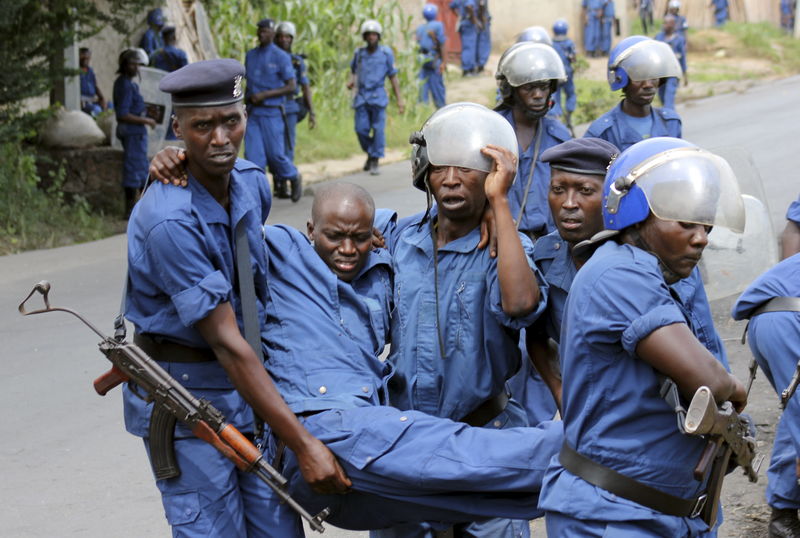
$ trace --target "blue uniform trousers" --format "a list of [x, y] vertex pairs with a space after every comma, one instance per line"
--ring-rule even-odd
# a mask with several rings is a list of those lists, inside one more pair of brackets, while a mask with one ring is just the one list
[[249, 115], [245, 137], [245, 158], [273, 174], [273, 180], [293, 180], [297, 178], [298, 173], [296, 168], [290, 159], [286, 149], [286, 135], [284, 129], [284, 121], [277, 107], [272, 115]]
[[[280, 538], [293, 535], [302, 535], [298, 521], [283, 509], [271, 489], [255, 476], [238, 470], [235, 465], [209, 444], [197, 438], [184, 438], [175, 440], [175, 453], [181, 472], [179, 477], [156, 481], [157, 486], [161, 493], [166, 517], [176, 538], [227, 537], [236, 536]], [[146, 437], [144, 446], [148, 448]]]
[[385, 137], [386, 107], [364, 104], [355, 107], [355, 130], [362, 150], [367, 153], [370, 157], [377, 158], [384, 157]]
[[286, 123], [289, 136], [290, 144], [287, 150], [287, 155], [290, 161], [294, 164], [295, 158], [296, 134], [296, 129], [298, 116], [298, 112], [292, 112], [286, 111]]
[[587, 20], [584, 31], [584, 46], [586, 53], [589, 53], [601, 50], [602, 19], [594, 14], [592, 9], [587, 15]]
[[478, 68], [482, 69], [487, 63], [491, 50], [491, 26], [488, 21], [483, 29], [477, 33], [477, 54], [476, 59]]
[[123, 188], [140, 189], [144, 187], [148, 175], [149, 161], [147, 156], [148, 138], [146, 134], [128, 134], [124, 136], [118, 136], [122, 144], [124, 153], [123, 160], [123, 180], [122, 184]]
[[478, 39], [478, 32], [476, 27], [471, 24], [462, 24], [459, 29], [461, 41], [461, 67], [464, 72], [471, 71], [476, 68]]
[[655, 537], [672, 538], [680, 536], [688, 538], [716, 536], [716, 531], [698, 531], [686, 524], [686, 519], [669, 516], [654, 517], [643, 521], [603, 521], [581, 520], [556, 512], [548, 512], [546, 516], [547, 535], [560, 538], [636, 538]]
[[420, 91], [419, 98], [419, 102], [428, 103], [429, 93], [436, 108], [442, 108], [445, 104], [445, 88], [443, 75], [439, 72], [440, 60], [436, 60], [425, 63], [420, 69], [419, 79], [423, 81]]
[[313, 513], [328, 505], [331, 509], [330, 523], [346, 529], [376, 529], [423, 521], [440, 522], [444, 525], [493, 517], [528, 519], [542, 515], [537, 507], [538, 493], [549, 461], [562, 442], [563, 434], [560, 422], [549, 422], [534, 428], [514, 428], [503, 430], [470, 427], [464, 424], [414, 411], [402, 411], [388, 406], [377, 406], [325, 411], [305, 418], [303, 423], [310, 433], [325, 443], [337, 457], [353, 483], [353, 494], [325, 496], [314, 494], [300, 476], [294, 455], [288, 450], [282, 468], [291, 485], [292, 494]]
[[664, 108], [675, 110], [675, 100], [679, 84], [679, 79], [676, 77], [668, 77], [664, 83], [658, 87], [658, 94]]
[[562, 116], [564, 108], [562, 106], [562, 95], [566, 95], [566, 102], [565, 107], [567, 112], [572, 113], [576, 109], [577, 101], [577, 96], [574, 81], [571, 75], [569, 76], [566, 82], [558, 85], [557, 91], [553, 94], [554, 105], [551, 112], [556, 116]]
[[610, 52], [612, 39], [613, 19], [611, 18], [604, 18], [602, 22], [601, 29], [601, 33], [599, 47], [598, 47], [601, 52], [606, 55]]

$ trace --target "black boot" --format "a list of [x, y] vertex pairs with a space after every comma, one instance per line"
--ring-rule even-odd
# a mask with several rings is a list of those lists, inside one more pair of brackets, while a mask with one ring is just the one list
[[366, 160], [363, 166], [363, 171], [369, 171], [372, 161], [372, 157], [368, 155]]
[[131, 214], [133, 207], [136, 202], [138, 193], [138, 189], [134, 188], [129, 188], [125, 187], [124, 190], [125, 202], [124, 215], [124, 219], [128, 220]]
[[780, 509], [772, 508], [768, 529], [768, 538], [795, 538], [800, 537], [800, 522], [798, 518], [797, 510], [793, 509]]
[[291, 180], [291, 199], [293, 203], [299, 201], [302, 196], [302, 177], [299, 173], [295, 179]]

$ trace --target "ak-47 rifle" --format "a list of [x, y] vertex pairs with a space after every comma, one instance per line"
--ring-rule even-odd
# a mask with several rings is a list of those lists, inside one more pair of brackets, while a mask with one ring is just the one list
[[708, 443], [694, 472], [695, 480], [704, 481], [709, 474], [706, 503], [701, 512], [703, 518], [712, 528], [716, 522], [717, 510], [723, 479], [732, 456], [737, 466], [742, 467], [750, 482], [757, 482], [757, 473], [764, 456], [756, 457], [755, 448], [755, 439], [751, 433], [749, 420], [735, 412], [730, 401], [718, 407], [711, 391], [707, 386], [701, 386], [696, 392], [686, 412], [684, 423], [684, 429], [687, 434], [707, 436]]
[[[287, 479], [265, 461], [260, 450], [233, 426], [226, 422], [224, 415], [207, 400], [196, 398], [138, 346], [106, 336], [75, 311], [66, 308], [50, 307], [48, 295], [51, 287], [49, 282], [41, 280], [20, 304], [18, 308], [22, 316], [58, 311], [74, 315], [100, 337], [99, 349], [114, 366], [94, 381], [94, 388], [101, 396], [124, 381], [132, 381], [147, 394], [145, 400], [155, 402], [151, 425], [152, 432], [154, 423], [157, 431], [166, 431], [171, 441], [176, 420], [186, 424], [196, 436], [213, 446], [243, 471], [253, 473], [277, 493], [279, 497], [309, 523], [312, 529], [319, 532], [325, 532], [322, 523], [329, 513], [327, 508], [312, 517], [286, 490]], [[163, 469], [158, 478], [174, 477], [180, 473], [175, 460], [174, 450], [170, 448], [162, 453], [167, 461], [156, 467]], [[45, 308], [26, 312], [25, 304], [37, 292], [42, 294]], [[173, 447], [170, 441], [166, 446]]]

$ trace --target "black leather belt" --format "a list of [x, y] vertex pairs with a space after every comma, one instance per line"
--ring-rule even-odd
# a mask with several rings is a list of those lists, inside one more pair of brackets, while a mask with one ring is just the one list
[[577, 452], [565, 441], [562, 446], [559, 457], [559, 461], [566, 470], [591, 484], [606, 490], [618, 496], [665, 514], [680, 517], [698, 518], [705, 505], [707, 497], [705, 493], [695, 498], [686, 499], [668, 494], [624, 475], [606, 466], [596, 462]]
[[504, 391], [499, 394], [490, 398], [485, 401], [472, 411], [459, 420], [469, 425], [478, 427], [486, 425], [490, 421], [501, 413], [506, 407], [509, 401], [509, 397]]
[[163, 362], [182, 363], [198, 363], [216, 361], [216, 356], [210, 348], [197, 348], [180, 344], [159, 338], [158, 340], [145, 334], [136, 333], [134, 336], [134, 343], [155, 360]]

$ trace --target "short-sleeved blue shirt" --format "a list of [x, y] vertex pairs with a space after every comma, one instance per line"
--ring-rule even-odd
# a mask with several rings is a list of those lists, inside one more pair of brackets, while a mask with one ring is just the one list
[[792, 202], [787, 210], [786, 219], [800, 225], [800, 197], [798, 197], [798, 200]]
[[353, 103], [353, 108], [365, 105], [384, 107], [388, 106], [388, 95], [385, 88], [385, 79], [397, 74], [392, 50], [384, 45], [379, 45], [371, 54], [366, 46], [357, 49], [351, 62], [351, 73], [355, 73], [357, 80], [357, 93]]
[[[136, 116], [142, 116], [145, 111], [144, 101], [140, 92], [138, 84], [128, 77], [121, 75], [115, 81], [113, 89], [113, 100], [115, 112], [117, 119], [129, 114]], [[147, 134], [147, 127], [142, 124], [124, 123], [126, 132], [130, 134]]]
[[470, 5], [477, 16], [477, 4], [475, 0], [451, 0], [449, 7], [457, 12], [459, 16], [459, 30], [463, 29], [472, 29], [476, 28], [469, 17], [469, 14], [467, 9]]
[[[561, 337], [560, 354], [563, 373], [563, 417], [566, 441], [580, 453], [629, 477], [672, 495], [689, 498], [699, 493], [703, 484], [693, 479], [693, 470], [706, 444], [702, 438], [685, 435], [678, 430], [675, 412], [659, 394], [660, 373], [635, 354], [640, 341], [661, 327], [687, 321], [674, 296], [666, 285], [655, 256], [632, 246], [609, 241], [599, 247], [575, 277], [567, 302]], [[651, 518], [652, 511], [594, 486], [566, 472], [555, 457], [548, 471], [540, 501], [540, 508], [563, 513], [578, 519], [597, 519], [599, 514], [608, 522]], [[708, 527], [700, 520], [687, 520], [700, 531]]]
[[686, 55], [686, 41], [684, 35], [679, 31], [668, 37], [664, 34], [666, 33], [662, 31], [656, 35], [654, 39], [668, 44], [672, 49], [681, 67], [682, 72], [685, 74], [687, 70]]
[[553, 47], [559, 55], [564, 66], [566, 74], [568, 78], [572, 77], [574, 69], [570, 58], [575, 58], [576, 48], [573, 41], [568, 37], [559, 35], [553, 38]]
[[283, 225], [264, 227], [268, 254], [268, 278], [269, 298], [266, 305], [266, 327], [264, 335], [267, 354], [267, 367], [290, 408], [296, 413], [388, 404], [388, 395], [386, 386], [391, 370], [389, 363], [378, 359], [388, 341], [390, 304], [392, 299], [391, 260], [385, 248], [371, 252], [364, 267], [350, 283], [340, 280], [323, 261], [307, 238], [297, 230]]
[[443, 49], [446, 39], [443, 25], [441, 21], [433, 20], [424, 23], [417, 27], [416, 34], [416, 39], [423, 55], [427, 58], [430, 57], [431, 59], [438, 58], [437, 48], [436, 43], [428, 32], [433, 32], [439, 44]]
[[537, 322], [537, 328], [544, 330], [548, 337], [559, 343], [561, 328], [567, 297], [577, 270], [571, 256], [571, 249], [568, 243], [564, 241], [557, 230], [538, 239], [533, 247], [533, 259], [547, 283], [548, 291], [547, 308]]
[[302, 86], [309, 84], [309, 80], [306, 74], [306, 65], [303, 55], [291, 53], [291, 60], [295, 75], [296, 83], [296, 89], [294, 93], [286, 96], [285, 111], [291, 113], [298, 112], [300, 107], [294, 99], [302, 95]]
[[174, 71], [188, 64], [188, 57], [185, 51], [172, 45], [167, 45], [162, 48], [154, 52], [151, 58], [153, 66], [159, 69], [170, 72]]
[[160, 31], [148, 28], [142, 36], [140, 42], [140, 47], [149, 55], [159, 49], [164, 47], [164, 43]]
[[[549, 233], [556, 229], [547, 202], [547, 196], [550, 180], [550, 165], [541, 161], [540, 156], [547, 149], [572, 138], [566, 127], [556, 119], [548, 117], [544, 117], [539, 120], [539, 129], [543, 129], [539, 151], [533, 173], [533, 178], [521, 222], [518, 229], [525, 232]], [[519, 159], [516, 177], [508, 193], [509, 203], [514, 220], [518, 219], [525, 195], [525, 191], [530, 175], [534, 154], [536, 135], [526, 150], [519, 147]], [[516, 129], [512, 109], [507, 107], [498, 111]]]
[[[272, 90], [283, 87], [296, 77], [290, 55], [271, 42], [269, 45], [256, 47], [247, 52], [245, 62], [247, 83], [246, 90], [246, 101], [249, 105], [249, 96], [253, 94], [268, 90]], [[285, 96], [274, 96], [266, 99], [257, 105], [249, 106], [250, 114], [257, 115], [280, 115], [278, 108], [285, 100]]]
[[96, 89], [97, 87], [95, 73], [91, 67], [87, 67], [86, 71], [81, 70], [80, 77], [81, 96], [95, 97], [97, 93]]
[[[235, 272], [234, 229], [239, 220], [245, 222], [250, 249], [251, 267], [254, 277], [259, 320], [264, 318], [264, 304], [266, 297], [266, 257], [261, 226], [269, 212], [271, 201], [269, 188], [263, 172], [249, 161], [237, 160], [230, 179], [230, 212], [226, 211], [199, 182], [190, 177], [187, 188], [178, 188], [154, 182], [135, 206], [128, 228], [128, 283], [126, 301], [126, 318], [134, 324], [137, 332], [194, 347], [209, 348], [195, 327], [196, 323], [205, 318], [221, 303], [230, 302], [242, 330], [241, 307]], [[180, 382], [197, 396], [209, 398], [236, 428], [252, 431], [252, 414], [217, 361], [200, 363], [160, 363]], [[146, 437], [151, 407], [126, 390], [126, 426], [131, 433]]]
[[[388, 359], [397, 370], [390, 382], [391, 405], [403, 409], [413, 409], [456, 420], [460, 419], [486, 400], [501, 392], [507, 379], [519, 368], [519, 330], [530, 325], [545, 308], [547, 287], [536, 270], [542, 297], [537, 309], [529, 315], [519, 318], [510, 318], [502, 309], [496, 259], [491, 259], [487, 250], [477, 250], [480, 234], [479, 228], [438, 248], [438, 264], [439, 324], [437, 324], [436, 291], [433, 266], [433, 246], [428, 223], [420, 225], [422, 213], [400, 221], [388, 244], [392, 255], [395, 280], [392, 322], [392, 348]], [[531, 255], [532, 245], [526, 236], [519, 234], [531, 266], [535, 270]], [[440, 355], [437, 326], [440, 326], [445, 356]]]
[[[591, 123], [583, 137], [590, 137], [601, 138], [613, 144], [623, 151], [634, 144], [644, 139], [636, 130], [631, 127], [625, 119], [627, 115], [622, 110], [622, 102]], [[682, 126], [680, 116], [673, 109], [651, 107], [652, 130], [648, 138], [666, 136], [677, 138], [682, 138]]]

